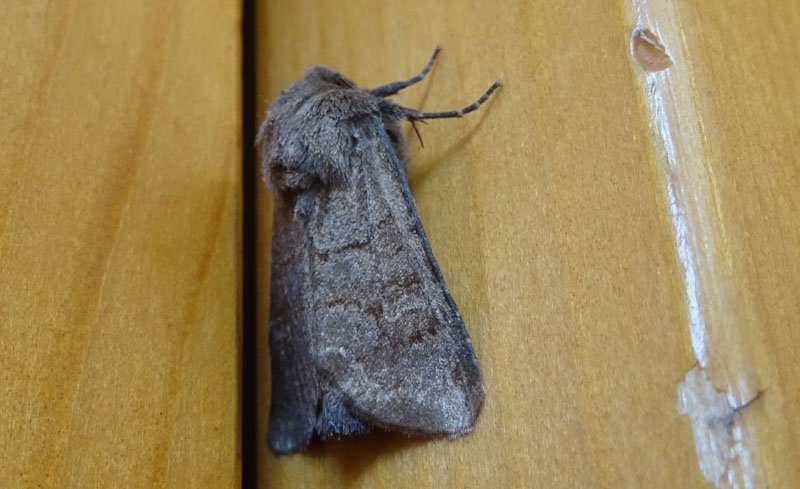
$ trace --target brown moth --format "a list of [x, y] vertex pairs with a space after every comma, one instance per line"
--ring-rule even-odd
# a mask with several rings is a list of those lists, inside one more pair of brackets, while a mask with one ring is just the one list
[[340, 74], [324, 66], [312, 66], [302, 80], [291, 84], [277, 96], [258, 132], [257, 143], [263, 157], [263, 178], [275, 197], [272, 249], [270, 332], [272, 387], [268, 440], [275, 453], [304, 451], [315, 432], [321, 439], [364, 432], [377, 428], [413, 435], [444, 435], [454, 439], [471, 431], [484, 397], [482, 378], [470, 338], [426, 239], [407, 181], [409, 148], [400, 122], [459, 117], [478, 108], [500, 84], [498, 80], [477, 102], [458, 111], [425, 113], [398, 105], [385, 98], [423, 79], [439, 54], [439, 47], [420, 75], [370, 90], [360, 88]]

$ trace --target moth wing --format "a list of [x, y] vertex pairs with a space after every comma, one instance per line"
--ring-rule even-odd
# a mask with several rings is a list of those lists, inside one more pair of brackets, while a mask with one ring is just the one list
[[443, 434], [454, 437], [470, 432], [484, 397], [481, 375], [473, 347], [459, 312], [443, 279], [424, 232], [402, 168], [379, 118], [354, 128], [353, 178], [349, 183], [330, 188], [319, 194], [308, 224], [311, 230], [310, 265], [313, 300], [315, 358], [321, 390], [325, 393], [324, 398], [345, 406], [352, 416], [371, 425], [412, 434]]
[[319, 389], [314, 364], [310, 323], [306, 303], [307, 291], [309, 287], [308, 274], [307, 231], [304, 223], [294, 218], [292, 204], [279, 197], [275, 199], [275, 207], [273, 225], [271, 282], [270, 289], [270, 327], [269, 332], [272, 384], [268, 439], [273, 450], [279, 453], [289, 453], [306, 449], [314, 432], [319, 396]]

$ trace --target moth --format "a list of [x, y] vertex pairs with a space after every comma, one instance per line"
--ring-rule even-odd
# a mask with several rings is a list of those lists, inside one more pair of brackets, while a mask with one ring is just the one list
[[427, 113], [401, 106], [386, 98], [424, 79], [439, 53], [438, 47], [426, 67], [416, 77], [370, 89], [360, 89], [343, 75], [322, 65], [310, 68], [302, 79], [284, 89], [271, 105], [257, 135], [264, 180], [274, 195], [269, 333], [272, 385], [268, 438], [272, 450], [284, 454], [305, 450], [314, 434], [323, 439], [366, 432], [374, 428], [417, 435], [458, 437], [471, 431], [484, 398], [482, 378], [471, 340], [430, 248], [407, 183], [409, 148], [401, 123], [462, 116], [477, 109], [501, 83], [496, 81], [475, 103], [456, 111]]

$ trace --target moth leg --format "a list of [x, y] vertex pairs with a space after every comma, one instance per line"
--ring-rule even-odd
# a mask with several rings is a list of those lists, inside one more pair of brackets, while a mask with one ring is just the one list
[[438, 45], [425, 68], [417, 75], [405, 81], [398, 81], [383, 85], [374, 89], [370, 90], [371, 94], [377, 97], [387, 97], [395, 94], [401, 90], [421, 81], [431, 69], [441, 49]]

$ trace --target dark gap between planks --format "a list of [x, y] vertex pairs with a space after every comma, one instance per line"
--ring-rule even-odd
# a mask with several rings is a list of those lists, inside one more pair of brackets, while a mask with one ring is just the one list
[[256, 198], [257, 170], [257, 157], [254, 145], [256, 130], [256, 0], [243, 0], [241, 33], [242, 49], [241, 70], [242, 158], [242, 310], [241, 407], [241, 488], [248, 489], [257, 487], [257, 448], [259, 442], [266, 442], [259, 437], [257, 421], [257, 290], [257, 202]]

